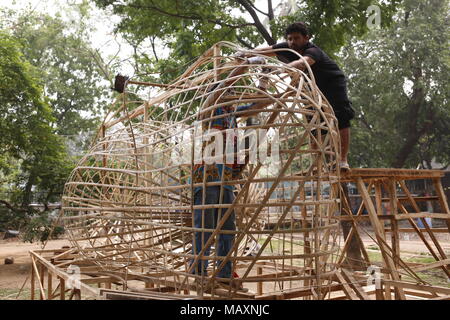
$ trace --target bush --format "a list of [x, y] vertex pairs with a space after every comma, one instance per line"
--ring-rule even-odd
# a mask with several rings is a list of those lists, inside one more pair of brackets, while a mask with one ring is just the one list
[[[46, 212], [44, 212], [37, 216], [31, 218], [29, 222], [26, 226], [23, 231], [23, 241], [32, 243], [35, 241], [40, 241], [42, 242], [47, 240], [53, 227], [53, 223]], [[65, 230], [62, 226], [55, 226], [53, 231], [51, 235], [51, 239], [55, 239], [59, 236], [63, 234]]]

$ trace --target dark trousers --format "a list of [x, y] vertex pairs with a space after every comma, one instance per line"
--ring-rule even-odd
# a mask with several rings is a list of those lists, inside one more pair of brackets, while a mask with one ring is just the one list
[[[209, 209], [194, 209], [194, 227], [198, 228], [215, 229], [222, 216], [226, 213], [227, 208], [213, 208]], [[233, 203], [234, 195], [230, 189], [226, 188], [223, 189], [222, 201], [220, 201], [220, 186], [215, 186], [211, 187], [207, 187], [205, 193], [205, 199], [204, 204], [229, 204]], [[234, 234], [219, 234], [218, 235], [216, 251], [217, 256], [226, 256], [232, 248], [234, 241]], [[193, 254], [198, 255], [211, 236], [211, 232], [194, 232]], [[199, 260], [193, 272], [197, 274], [207, 275], [208, 260]], [[218, 277], [223, 278], [230, 278], [232, 273], [232, 265], [229, 260], [218, 273]], [[226, 220], [221, 230], [235, 230], [235, 215], [234, 210]], [[194, 196], [194, 205], [203, 205], [203, 190], [198, 190]], [[210, 252], [210, 246], [204, 251], [204, 257], [209, 256]], [[217, 260], [217, 267], [221, 264], [222, 260]]]

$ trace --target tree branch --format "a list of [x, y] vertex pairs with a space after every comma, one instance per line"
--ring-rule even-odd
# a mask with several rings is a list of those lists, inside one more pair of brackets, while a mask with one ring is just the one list
[[273, 9], [272, 0], [268, 0], [268, 14], [269, 20], [273, 20], [274, 18], [274, 13]]
[[26, 212], [28, 211], [20, 208], [17, 208], [13, 206], [8, 202], [4, 200], [0, 200], [0, 204], [2, 204], [12, 211], [17, 212]]
[[249, 2], [250, 6], [255, 10], [261, 13], [262, 14], [263, 14], [269, 17], [269, 13], [266, 13], [259, 9], [251, 2]]
[[370, 126], [366, 119], [365, 119], [364, 115], [360, 115], [360, 118], [359, 118], [366, 128], [371, 132], [373, 132], [373, 130]]
[[254, 24], [263, 37], [269, 45], [271, 45], [275, 44], [275, 41], [261, 22], [255, 11], [249, 2], [250, 1], [244, 0], [236, 0], [237, 2], [243, 6], [252, 17], [254, 21]]
[[237, 25], [233, 25], [222, 21], [218, 19], [205, 18], [195, 14], [193, 15], [186, 15], [178, 13], [172, 13], [164, 10], [151, 3], [154, 5], [139, 5], [131, 4], [123, 5], [117, 4], [116, 6], [128, 7], [138, 9], [142, 9], [153, 10], [164, 15], [184, 19], [194, 20], [205, 21], [219, 25], [224, 26], [235, 29], [241, 28], [247, 26], [253, 26], [255, 23], [248, 23]]
[[150, 40], [154, 56], [156, 60], [157, 63], [159, 60], [159, 59], [156, 53], [155, 45], [154, 40], [155, 42], [155, 38], [154, 36], [150, 38]]
[[242, 44], [249, 49], [255, 49], [250, 45], [252, 44], [250, 44], [240, 37], [241, 36], [236, 35], [236, 39]]

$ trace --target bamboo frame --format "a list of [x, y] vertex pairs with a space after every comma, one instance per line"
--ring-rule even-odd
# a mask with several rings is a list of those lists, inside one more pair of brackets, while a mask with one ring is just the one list
[[[147, 101], [129, 101], [127, 91], [118, 97], [103, 123], [91, 148], [72, 173], [65, 187], [61, 214], [73, 248], [50, 257], [51, 251], [32, 252], [32, 257], [48, 270], [48, 288], [52, 289], [52, 277], [59, 278], [60, 299], [65, 299], [65, 282], [68, 278], [64, 270], [70, 265], [78, 265], [86, 277], [80, 292], [71, 291], [70, 298], [80, 298], [84, 292], [110, 299], [295, 299], [330, 299], [337, 291], [352, 299], [391, 299], [391, 287], [398, 298], [408, 299], [398, 271], [415, 272], [399, 258], [398, 234], [403, 229], [395, 225], [386, 231], [385, 218], [394, 221], [429, 216], [419, 211], [401, 214], [403, 201], [413, 201], [410, 194], [405, 197], [396, 195], [395, 183], [422, 175], [416, 171], [359, 169], [342, 178], [338, 167], [339, 137], [336, 119], [331, 107], [315, 84], [310, 67], [304, 73], [269, 57], [265, 63], [273, 69], [270, 73], [261, 73], [261, 65], [253, 65], [223, 53], [238, 50], [233, 44], [222, 42], [209, 49], [175, 81], [155, 90]], [[279, 145], [270, 140], [267, 144], [268, 154], [273, 155], [278, 149], [280, 156], [279, 166], [265, 162], [251, 163], [251, 146], [244, 150], [245, 166], [241, 176], [235, 180], [222, 178], [218, 182], [194, 182], [192, 178], [196, 148], [191, 131], [200, 125], [210, 129], [213, 121], [223, 116], [214, 114], [214, 110], [223, 107], [234, 108], [250, 101], [266, 104], [250, 113], [233, 111], [235, 115], [258, 115], [259, 125], [238, 124], [240, 129], [267, 129], [260, 139], [272, 138], [275, 129], [279, 138]], [[350, 237], [355, 236], [361, 241], [358, 226], [364, 207], [369, 211], [369, 218], [376, 231], [376, 241], [382, 250], [385, 265], [383, 269], [393, 280], [383, 279], [383, 288], [369, 291], [360, 278], [340, 267]], [[208, 187], [219, 186], [222, 194], [224, 186], [235, 186], [235, 198], [231, 204], [219, 203], [194, 205], [193, 192], [197, 186], [204, 192]], [[338, 214], [345, 211], [345, 201], [341, 196], [340, 183], [355, 180], [364, 200], [356, 216]], [[194, 227], [193, 211], [213, 209], [221, 210], [222, 214], [214, 229]], [[240, 278], [232, 280], [251, 290], [245, 292], [217, 283], [217, 273], [229, 261]], [[234, 243], [227, 256], [217, 256], [218, 238], [226, 234], [234, 234]], [[352, 226], [343, 251], [339, 252], [339, 220], [350, 219]], [[211, 233], [206, 245], [196, 254], [192, 253], [194, 233]], [[390, 181], [390, 194], [386, 200], [379, 191], [374, 205], [370, 193], [373, 188], [380, 191], [383, 178]], [[210, 260], [207, 277], [191, 273], [195, 262]], [[382, 201], [388, 201], [398, 209], [389, 217], [380, 216]], [[234, 211], [237, 230], [222, 230], [225, 221]], [[446, 269], [445, 260], [437, 242], [433, 241], [441, 259], [431, 266]], [[446, 218], [449, 213], [439, 189], [435, 197], [446, 211], [437, 217]], [[427, 172], [438, 188], [441, 172]], [[270, 83], [266, 92], [256, 86], [263, 77]], [[106, 288], [99, 291], [87, 285], [103, 283]], [[386, 233], [391, 233], [394, 249], [386, 242]], [[41, 283], [39, 275], [32, 270], [32, 287], [36, 279]], [[188, 146], [188, 157], [180, 151], [180, 146]], [[121, 286], [123, 290], [111, 289], [111, 283]], [[205, 255], [206, 247], [212, 245], [210, 256]], [[367, 252], [363, 251], [366, 262], [370, 263]], [[48, 293], [49, 300], [56, 295]]]
[[[267, 64], [274, 70], [269, 73], [261, 73], [261, 66], [248, 64], [240, 58], [224, 55], [223, 51], [238, 50], [233, 44], [219, 43], [201, 57], [178, 79], [143, 102], [128, 101], [126, 91], [114, 104], [117, 110], [107, 116], [91, 149], [72, 173], [66, 186], [63, 199], [63, 218], [73, 246], [83, 258], [94, 262], [105, 271], [132, 273], [147, 274], [158, 272], [161, 280], [173, 282], [177, 290], [186, 291], [199, 277], [191, 273], [191, 260], [198, 261], [206, 259], [219, 262], [218, 266], [212, 265], [207, 281], [216, 286], [216, 275], [229, 260], [242, 278], [238, 280], [245, 284], [248, 277], [252, 277], [255, 264], [271, 260], [281, 274], [295, 266], [314, 266], [314, 271], [299, 275], [305, 280], [297, 281], [276, 281], [264, 276], [260, 279], [268, 285], [278, 286], [281, 290], [292, 289], [303, 283], [325, 285], [331, 281], [331, 276], [321, 277], [333, 271], [336, 257], [338, 225], [332, 214], [339, 207], [337, 189], [326, 195], [324, 189], [340, 180], [334, 168], [339, 144], [336, 119], [329, 104], [314, 83], [310, 68], [304, 72], [291, 68], [275, 59], [267, 58]], [[260, 124], [248, 127], [242, 122], [238, 129], [266, 129], [265, 134], [259, 139], [270, 139], [277, 129], [280, 146], [267, 141], [268, 154], [280, 150], [280, 163], [278, 167], [270, 163], [250, 163], [250, 149], [244, 150], [247, 164], [241, 178], [237, 180], [224, 179], [215, 183], [206, 182], [193, 184], [191, 180], [192, 161], [176, 161], [179, 155], [178, 144], [190, 144], [192, 154], [195, 146], [189, 133], [197, 122], [205, 128], [221, 116], [209, 112], [224, 106], [231, 108], [250, 102], [264, 102], [265, 106], [251, 111], [260, 118]], [[232, 204], [193, 205], [192, 189], [200, 186], [203, 190], [216, 184], [222, 187], [232, 184], [236, 189], [235, 198]], [[232, 212], [236, 213], [237, 228], [233, 247], [225, 257], [216, 256], [219, 235], [231, 232], [220, 229]], [[222, 209], [222, 216], [215, 229], [195, 228], [191, 217], [194, 210]], [[192, 253], [192, 239], [195, 232], [212, 232], [209, 241], [197, 255]], [[304, 234], [314, 239], [314, 245], [305, 251], [303, 243]], [[269, 82], [269, 88], [264, 91], [256, 87], [263, 77]], [[232, 298], [241, 293], [229, 289], [227, 294], [219, 292], [220, 297]], [[217, 297], [217, 292], [204, 293], [202, 288], [198, 286], [196, 294]], [[306, 187], [311, 194], [305, 199], [299, 199]], [[204, 257], [205, 248], [212, 245], [210, 257]], [[313, 139], [317, 149], [310, 149]], [[313, 130], [320, 131], [317, 136], [312, 135]], [[155, 285], [158, 289], [161, 285], [158, 280]], [[211, 85], [218, 85], [212, 92]]]

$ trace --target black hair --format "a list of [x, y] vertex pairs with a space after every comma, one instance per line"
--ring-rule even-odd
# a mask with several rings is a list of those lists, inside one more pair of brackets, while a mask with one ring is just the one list
[[288, 35], [292, 33], [296, 33], [296, 32], [301, 34], [304, 36], [310, 36], [309, 30], [307, 26], [304, 22], [295, 22], [288, 26], [285, 31], [285, 37], [287, 38]]

